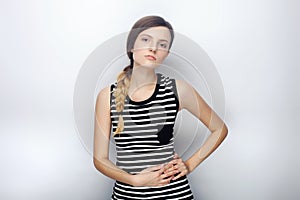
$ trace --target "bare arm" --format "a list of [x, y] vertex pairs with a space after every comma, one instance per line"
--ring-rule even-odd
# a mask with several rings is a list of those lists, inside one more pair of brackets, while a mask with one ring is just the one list
[[109, 86], [102, 89], [98, 94], [96, 103], [95, 112], [94, 135], [93, 161], [95, 168], [105, 175], [115, 180], [121, 181], [121, 182], [136, 186], [153, 186], [164, 185], [168, 183], [172, 179], [167, 177], [174, 175], [174, 172], [169, 172], [168, 174], [164, 174], [165, 166], [157, 166], [148, 168], [144, 170], [138, 175], [132, 175], [126, 172], [118, 167], [113, 163], [109, 159], [109, 148], [111, 129], [110, 106], [110, 88]]
[[110, 90], [109, 86], [100, 91], [99, 95], [98, 93], [95, 109], [94, 138], [94, 144], [93, 161], [96, 168], [102, 173], [107, 176], [111, 178], [128, 184], [132, 184], [131, 179], [131, 175], [124, 171], [119, 168], [109, 160], [109, 147], [111, 127], [110, 110]]
[[192, 86], [183, 80], [176, 80], [177, 89], [179, 98], [180, 106], [178, 110], [185, 109], [191, 113], [201, 121], [211, 132], [211, 133], [202, 146], [187, 160], [184, 163], [186, 166], [188, 173], [192, 172], [195, 168], [207, 158], [211, 153], [215, 151], [225, 138], [228, 134], [228, 130], [225, 124], [221, 118], [217, 115]]

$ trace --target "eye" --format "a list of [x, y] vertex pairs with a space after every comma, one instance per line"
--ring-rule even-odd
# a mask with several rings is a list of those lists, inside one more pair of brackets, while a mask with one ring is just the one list
[[167, 48], [167, 44], [166, 43], [162, 43], [161, 42], [160, 47], [165, 48]]
[[141, 38], [142, 41], [147, 42], [148, 40], [148, 38]]

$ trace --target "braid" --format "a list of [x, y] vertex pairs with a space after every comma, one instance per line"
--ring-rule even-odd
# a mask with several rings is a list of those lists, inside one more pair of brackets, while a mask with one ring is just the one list
[[[113, 93], [114, 98], [115, 96], [116, 111], [118, 112], [122, 112], [124, 108], [126, 96], [127, 96], [129, 87], [130, 86], [130, 82], [132, 71], [132, 65], [128, 65], [130, 66], [125, 67], [122, 72], [120, 72], [117, 78], [117, 86]], [[114, 133], [114, 135], [119, 134], [124, 128], [124, 122], [123, 117], [120, 113], [117, 127]]]

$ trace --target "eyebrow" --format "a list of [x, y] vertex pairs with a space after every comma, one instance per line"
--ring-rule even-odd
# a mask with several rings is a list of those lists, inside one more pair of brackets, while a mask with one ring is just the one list
[[[147, 36], [153, 38], [151, 35], [146, 34], [142, 34], [139, 36]], [[168, 40], [164, 39], [160, 39], [160, 41], [164, 41], [169, 42]]]

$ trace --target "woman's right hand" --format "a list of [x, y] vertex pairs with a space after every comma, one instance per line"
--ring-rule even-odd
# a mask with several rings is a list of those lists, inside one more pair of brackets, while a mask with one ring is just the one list
[[153, 187], [158, 186], [162, 186], [170, 183], [170, 182], [174, 176], [174, 171], [171, 170], [171, 171], [167, 173], [163, 173], [166, 172], [170, 167], [174, 167], [172, 165], [168, 164], [161, 164], [163, 165], [159, 165], [147, 168], [141, 171], [139, 174], [133, 175], [133, 186], [149, 186]]

